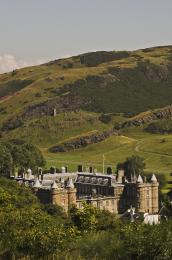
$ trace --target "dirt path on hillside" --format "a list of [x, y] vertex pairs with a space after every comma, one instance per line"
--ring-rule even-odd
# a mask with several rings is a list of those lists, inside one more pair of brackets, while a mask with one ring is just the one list
[[135, 151], [137, 152], [141, 152], [146, 154], [155, 155], [164, 156], [170, 158], [172, 158], [172, 155], [162, 153], [158, 152], [146, 151], [148, 150], [141, 149], [141, 147], [144, 143], [146, 141], [140, 140], [139, 140], [136, 145], [135, 147]]

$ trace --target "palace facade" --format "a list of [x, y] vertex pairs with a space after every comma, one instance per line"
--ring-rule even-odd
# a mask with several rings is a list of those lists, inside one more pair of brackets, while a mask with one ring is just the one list
[[67, 173], [65, 167], [62, 167], [62, 173], [40, 174], [36, 178], [29, 172], [22, 178], [15, 178], [20, 182], [25, 182], [25, 184], [30, 186], [34, 193], [35, 193], [42, 203], [53, 203], [62, 206], [67, 213], [70, 207], [74, 204], [79, 208], [81, 208], [84, 202], [88, 203], [98, 208], [108, 210], [114, 214], [123, 213], [132, 206], [139, 213], [143, 213], [148, 212], [152, 214], [157, 213], [159, 209], [158, 188], [159, 184], [155, 175], [153, 174], [150, 181], [140, 175], [138, 176], [131, 176], [127, 179], [123, 170], [119, 170], [117, 174], [105, 174], [93, 172], [83, 172], [81, 166], [76, 173]]

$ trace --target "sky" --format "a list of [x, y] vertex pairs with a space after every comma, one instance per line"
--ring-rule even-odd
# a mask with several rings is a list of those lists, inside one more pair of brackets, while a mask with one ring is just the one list
[[133, 50], [147, 47], [163, 45], [172, 45], [172, 33], [171, 29], [172, 21], [172, 0], [0, 0], [0, 73], [21, 67], [39, 64], [51, 60], [97, 50]]

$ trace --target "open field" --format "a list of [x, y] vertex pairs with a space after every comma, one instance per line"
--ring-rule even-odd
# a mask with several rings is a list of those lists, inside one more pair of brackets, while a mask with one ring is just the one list
[[121, 136], [113, 136], [100, 143], [90, 145], [87, 147], [70, 152], [51, 154], [53, 153], [48, 153], [46, 149], [42, 149], [43, 152], [47, 160], [47, 165], [49, 166], [53, 164], [57, 166], [61, 165], [61, 162], [67, 163], [71, 168], [75, 167], [78, 163], [97, 165], [101, 170], [102, 160], [102, 155], [105, 154], [105, 164], [108, 165], [116, 166], [116, 164], [125, 160], [129, 156], [134, 154], [140, 156], [144, 158], [146, 163], [146, 171], [152, 171], [156, 172], [169, 174], [172, 170], [172, 135], [154, 135], [145, 133], [140, 129], [136, 129], [134, 134], [134, 129], [129, 129], [131, 130], [125, 133]]
[[[137, 155], [143, 157], [146, 164], [146, 168], [145, 171], [148, 172], [161, 173], [165, 174], [167, 180], [170, 181], [171, 179], [170, 174], [172, 171], [172, 135], [155, 135], [146, 133], [140, 128], [136, 128], [125, 131], [122, 136], [113, 136], [100, 143], [89, 145], [88, 147], [70, 152], [52, 154], [52, 153], [47, 152], [47, 149], [42, 149], [44, 155], [47, 161], [47, 168], [53, 165], [57, 167], [61, 167], [63, 165], [67, 165], [71, 171], [75, 171], [78, 164], [82, 164], [85, 166], [91, 165], [96, 167], [100, 171], [102, 171], [102, 167], [103, 153], [105, 157], [105, 166], [112, 166], [114, 170], [118, 162], [122, 162], [128, 157], [132, 155]], [[169, 183], [163, 191], [167, 191], [171, 186]]]

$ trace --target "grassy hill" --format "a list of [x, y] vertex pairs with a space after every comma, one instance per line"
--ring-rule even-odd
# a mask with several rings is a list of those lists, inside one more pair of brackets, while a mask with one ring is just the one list
[[[32, 142], [41, 148], [47, 159], [47, 166], [54, 165], [68, 164], [72, 169], [79, 163], [94, 164], [101, 169], [102, 153], [106, 155], [106, 164], [114, 165], [132, 154], [138, 154], [145, 158], [147, 165], [147, 170], [169, 173], [172, 171], [172, 160], [171, 135], [158, 131], [154, 134], [144, 128], [150, 129], [150, 121], [138, 127], [126, 127], [120, 130], [119, 136], [110, 136], [100, 143], [94, 143], [78, 150], [61, 153], [50, 153], [49, 149], [53, 146], [81, 136], [86, 136], [96, 133], [100, 134], [124, 123], [135, 119], [150, 111], [172, 105], [172, 46], [163, 46], [132, 51], [110, 52], [100, 52], [88, 53], [65, 59], [56, 60], [39, 66], [25, 68], [0, 75], [0, 139], [13, 139], [18, 138], [27, 140]], [[166, 123], [166, 128], [171, 128], [171, 123]], [[57, 110], [57, 115], [53, 116], [53, 109]], [[163, 125], [162, 121], [158, 126]], [[169, 118], [164, 119], [169, 122]]]

